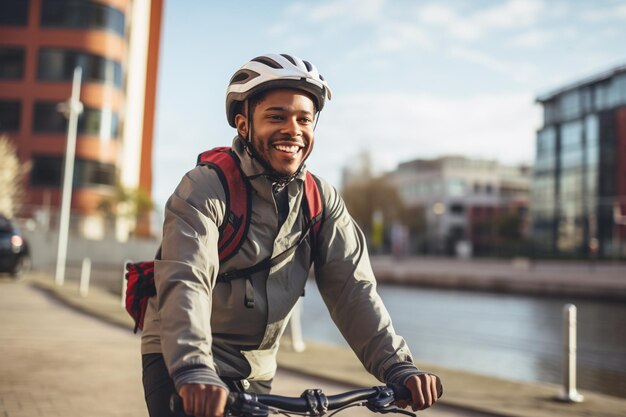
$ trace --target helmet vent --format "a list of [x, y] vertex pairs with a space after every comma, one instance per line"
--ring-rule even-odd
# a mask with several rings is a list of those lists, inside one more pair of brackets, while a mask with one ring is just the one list
[[234, 74], [230, 81], [229, 85], [236, 84], [242, 84], [250, 80], [257, 77], [261, 74], [259, 74], [253, 71], [246, 69], [242, 69]]
[[307, 71], [312, 71], [313, 67], [308, 61], [303, 61], [303, 62], [305, 65], [307, 69]]
[[293, 58], [290, 55], [286, 54], [282, 54], [280, 55], [289, 61], [295, 66], [297, 66], [297, 64]]
[[274, 69], [282, 69], [283, 67], [278, 63], [272, 59], [268, 57], [264, 56], [260, 56], [250, 60], [252, 61], [261, 63], [270, 67]]

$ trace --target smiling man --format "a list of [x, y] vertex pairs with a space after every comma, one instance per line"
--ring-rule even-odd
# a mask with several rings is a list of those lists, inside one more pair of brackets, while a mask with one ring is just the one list
[[[306, 171], [305, 162], [313, 150], [315, 122], [331, 93], [327, 83], [313, 65], [292, 55], [262, 55], [248, 62], [232, 76], [227, 92], [226, 107], [228, 123], [238, 131], [229, 153], [236, 162], [249, 196], [245, 233], [236, 252], [224, 257], [220, 238], [227, 227], [241, 227], [242, 220], [234, 215], [229, 203], [233, 198], [224, 174], [210, 165], [200, 165], [186, 174], [166, 204], [161, 255], [155, 262], [156, 297], [150, 299], [145, 317], [142, 339], [143, 380], [150, 417], [169, 416], [168, 401], [171, 393], [179, 392], [186, 413], [200, 417], [222, 417], [228, 390], [268, 393], [275, 373], [278, 344], [294, 305], [303, 292], [312, 263], [319, 290], [335, 323], [367, 370], [384, 383], [403, 383], [411, 392], [412, 400], [400, 406], [411, 405], [414, 410], [430, 407], [437, 399], [442, 386], [439, 377], [416, 369], [405, 340], [395, 333], [389, 316], [377, 292], [363, 234], [351, 217], [337, 191], [327, 183]], [[316, 200], [322, 208], [319, 216], [311, 216]]]
[[[291, 177], [299, 171], [312, 150], [314, 138], [313, 133], [313, 126], [315, 114], [315, 103], [309, 94], [296, 89], [280, 88], [264, 92], [253, 100], [251, 124], [246, 114], [239, 114], [235, 116], [235, 124], [240, 135], [244, 138], [248, 138], [252, 145], [252, 152], [256, 152], [258, 159], [270, 170], [279, 176]], [[250, 126], [254, 126], [254, 136], [249, 138]]]

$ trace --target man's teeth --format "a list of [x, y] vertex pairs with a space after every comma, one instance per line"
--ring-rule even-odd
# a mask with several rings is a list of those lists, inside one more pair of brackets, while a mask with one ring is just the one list
[[277, 150], [289, 153], [295, 153], [299, 150], [299, 146], [293, 145], [294, 146], [279, 145], [275, 145], [275, 149], [277, 149]]

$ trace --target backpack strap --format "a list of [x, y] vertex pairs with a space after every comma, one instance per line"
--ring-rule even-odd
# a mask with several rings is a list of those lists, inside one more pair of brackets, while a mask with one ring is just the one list
[[320, 191], [321, 187], [319, 179], [308, 171], [307, 170], [305, 180], [305, 199], [306, 203], [305, 208], [311, 228], [312, 241], [312, 247], [314, 252], [317, 243], [317, 239], [322, 223], [325, 208], [322, 196]]
[[203, 152], [198, 156], [197, 165], [206, 165], [215, 170], [223, 186], [226, 197], [226, 216], [219, 228], [220, 237], [218, 243], [219, 261], [223, 262], [231, 258], [241, 248], [250, 227], [251, 201], [251, 186], [241, 170], [239, 159], [229, 147], [219, 147]]

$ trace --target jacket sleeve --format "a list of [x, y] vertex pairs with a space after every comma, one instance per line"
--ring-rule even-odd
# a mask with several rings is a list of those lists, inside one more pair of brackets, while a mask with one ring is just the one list
[[212, 358], [211, 314], [212, 293], [219, 268], [219, 261], [217, 245], [219, 237], [218, 227], [224, 215], [224, 191], [215, 173], [207, 167], [198, 167], [185, 175], [165, 206], [161, 260], [155, 261], [155, 280], [157, 291], [158, 310], [161, 326], [161, 346], [166, 365], [177, 389], [187, 383], [202, 383], [226, 387], [219, 378]]
[[[414, 373], [419, 373], [413, 364], [410, 351], [403, 338], [395, 333], [390, 317], [376, 290], [376, 283], [367, 251], [364, 234], [349, 214], [343, 201], [336, 190], [322, 181], [322, 192], [325, 203], [324, 216], [316, 247], [315, 268], [315, 276], [320, 292], [333, 320], [344, 337], [361, 362], [370, 373], [383, 382], [395, 382], [399, 377], [404, 381], [408, 368]], [[398, 376], [399, 369], [403, 369], [402, 376]]]

